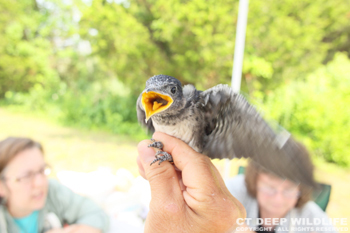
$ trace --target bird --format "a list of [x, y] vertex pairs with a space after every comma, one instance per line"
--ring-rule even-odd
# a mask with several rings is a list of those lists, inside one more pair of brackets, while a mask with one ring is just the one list
[[[180, 139], [186, 143], [196, 151], [205, 155], [212, 159], [218, 159], [249, 158], [270, 172], [280, 177], [285, 177], [297, 183], [303, 183], [307, 185], [314, 186], [313, 178], [306, 174], [298, 159], [303, 153], [299, 143], [285, 130], [278, 134], [255, 108], [243, 95], [236, 93], [228, 85], [219, 84], [204, 91], [197, 90], [194, 85], [190, 84], [183, 86], [179, 80], [171, 76], [160, 74], [147, 79], [145, 88], [139, 96], [136, 105], [137, 116], [139, 123], [151, 133], [158, 131]], [[157, 154], [151, 165], [159, 160], [159, 164], [165, 161], [173, 162], [172, 155], [162, 150], [163, 144], [152, 139], [150, 146], [160, 149]]]

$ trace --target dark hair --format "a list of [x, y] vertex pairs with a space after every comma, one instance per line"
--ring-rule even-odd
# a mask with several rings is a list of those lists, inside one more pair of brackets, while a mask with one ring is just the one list
[[[283, 179], [287, 179], [295, 183], [295, 178], [291, 174], [298, 172], [304, 176], [308, 176], [307, 177], [308, 184], [299, 183], [300, 187], [300, 195], [297, 202], [295, 207], [300, 208], [311, 199], [312, 192], [312, 188], [316, 187], [313, 174], [314, 167], [311, 161], [309, 153], [304, 145], [298, 142], [294, 141], [298, 146], [298, 152], [295, 159], [299, 160], [298, 165], [299, 165], [298, 170], [300, 171], [295, 171], [295, 167], [291, 166], [286, 166], [285, 169], [284, 174], [279, 175], [264, 168], [258, 164], [251, 160], [246, 168], [245, 175], [245, 181], [247, 188], [248, 192], [252, 197], [256, 198], [257, 192], [257, 179], [259, 174], [263, 173], [275, 176]], [[290, 169], [289, 171], [286, 169]]]

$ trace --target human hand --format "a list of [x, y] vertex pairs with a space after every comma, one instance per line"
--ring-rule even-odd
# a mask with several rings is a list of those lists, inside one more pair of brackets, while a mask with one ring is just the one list
[[185, 143], [180, 140], [162, 133], [156, 132], [153, 136], [154, 140], [161, 141], [164, 145], [163, 150], [171, 154], [173, 158], [175, 166], [168, 162], [164, 162], [159, 165], [157, 163], [150, 166], [155, 154], [154, 149], [147, 147], [152, 141], [146, 140], [139, 143], [138, 148], [139, 155], [137, 160], [140, 174], [149, 181], [151, 189], [151, 197], [150, 210], [147, 217], [145, 225], [145, 232], [150, 233], [165, 232], [169, 233], [188, 232], [194, 233], [198, 232], [219, 233], [234, 232], [237, 226], [236, 220], [239, 218], [245, 218], [246, 214], [243, 205], [236, 199], [231, 194], [226, 187], [224, 182], [220, 174], [208, 157], [196, 152]]
[[103, 232], [101, 230], [87, 225], [77, 224], [72, 224], [74, 225], [69, 225], [68, 227], [53, 229], [46, 232], [44, 233], [99, 233]]

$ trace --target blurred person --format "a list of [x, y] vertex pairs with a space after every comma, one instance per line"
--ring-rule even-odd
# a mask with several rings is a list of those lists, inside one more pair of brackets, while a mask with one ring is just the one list
[[230, 194], [219, 172], [208, 157], [195, 151], [181, 140], [162, 133], [156, 132], [153, 136], [154, 140], [161, 141], [164, 145], [164, 150], [172, 155], [175, 166], [168, 162], [164, 162], [159, 165], [158, 164], [150, 165], [154, 158], [154, 149], [147, 146], [152, 142], [150, 140], [146, 140], [139, 143], [138, 150], [139, 155], [137, 160], [140, 174], [149, 181], [151, 189], [151, 196], [150, 209], [145, 224], [145, 233], [178, 233], [182, 232], [201, 233], [229, 233], [234, 232], [237, 225], [237, 219], [245, 217], [245, 211], [241, 203]]
[[58, 182], [47, 178], [50, 170], [45, 161], [42, 145], [28, 138], [22, 138], [10, 137], [0, 142], [0, 198], [1, 202], [0, 209], [0, 233], [89, 233], [100, 233], [105, 232], [108, 224], [108, 218], [104, 211], [96, 205], [93, 201], [74, 193], [69, 189]]
[[[257, 232], [336, 232], [327, 215], [315, 202], [311, 201], [312, 189], [304, 184], [297, 184], [292, 181], [294, 177], [288, 177], [292, 172], [286, 171], [286, 177], [280, 177], [266, 170], [251, 160], [247, 167], [244, 175], [239, 175], [226, 181], [227, 186], [232, 195], [236, 197], [241, 202], [245, 208], [247, 213], [246, 221], [242, 225], [243, 232], [254, 232], [250, 229], [256, 229]], [[313, 178], [313, 172], [314, 168], [307, 150], [302, 144], [298, 143], [300, 149], [300, 153], [296, 155], [294, 159], [297, 160], [302, 168], [302, 174]], [[249, 230], [243, 230], [248, 228]]]

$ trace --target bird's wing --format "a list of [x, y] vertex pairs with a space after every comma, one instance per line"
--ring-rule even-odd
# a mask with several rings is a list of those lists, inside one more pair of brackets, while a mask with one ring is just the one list
[[[203, 153], [212, 158], [227, 158], [231, 159], [235, 157], [239, 158], [243, 157], [250, 158], [264, 168], [280, 177], [287, 177], [294, 181], [314, 185], [311, 177], [305, 177], [298, 158], [302, 152], [302, 149], [289, 135], [277, 134], [261, 116], [257, 111], [242, 95], [234, 93], [232, 89], [226, 85], [218, 85], [201, 93], [201, 97], [198, 106], [205, 113], [206, 129], [207, 134], [204, 138], [204, 149]], [[287, 174], [288, 172], [294, 174]]]
[[142, 104], [141, 101], [142, 94], [138, 97], [136, 105], [137, 117], [140, 124], [148, 130], [146, 131], [150, 134], [153, 134], [155, 130], [153, 124], [152, 119], [149, 119], [146, 123], [146, 114], [145, 112]]

